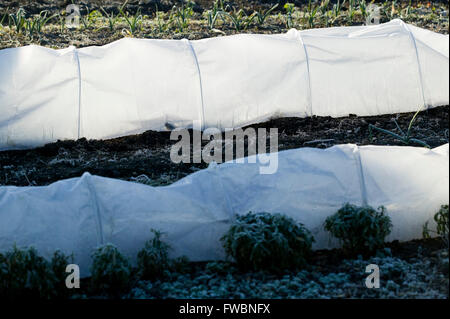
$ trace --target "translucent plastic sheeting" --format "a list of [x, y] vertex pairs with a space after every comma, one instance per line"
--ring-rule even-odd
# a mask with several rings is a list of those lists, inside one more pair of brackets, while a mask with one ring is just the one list
[[236, 214], [255, 212], [283, 213], [302, 223], [311, 230], [316, 240], [313, 249], [336, 247], [336, 243], [322, 227], [326, 217], [334, 213], [346, 202], [358, 205], [385, 206], [394, 226], [388, 240], [408, 240], [421, 237], [423, 224], [432, 218], [441, 205], [449, 202], [449, 144], [430, 150], [425, 148], [342, 145], [323, 150], [311, 148], [294, 149], [278, 153], [278, 172], [272, 175], [259, 175], [259, 164], [247, 160], [243, 163], [225, 163], [194, 173], [169, 186], [158, 187], [89, 175], [85, 173], [82, 177], [59, 181], [44, 187], [24, 187], [0, 186], [0, 252], [11, 248], [15, 242], [19, 246], [34, 245], [40, 252], [47, 256], [57, 249], [74, 254], [83, 274], [89, 274], [90, 254], [98, 244], [113, 243], [132, 260], [151, 236], [150, 228], [159, 229], [167, 234], [166, 240], [173, 247], [172, 256], [185, 255], [195, 261], [222, 259], [224, 255], [220, 240]]
[[192, 41], [184, 40], [123, 39], [101, 47], [73, 48], [57, 50], [34, 46], [0, 50], [0, 149], [29, 148], [58, 140], [79, 138], [98, 139], [117, 137], [149, 130], [164, 130], [175, 127], [192, 127], [195, 120], [200, 128], [216, 127], [220, 129], [235, 128], [277, 117], [295, 116], [302, 117], [313, 115], [338, 117], [356, 114], [361, 116], [408, 112], [449, 103], [449, 37], [406, 24], [399, 20], [393, 20], [389, 23], [373, 26], [340, 27], [299, 31], [292, 29], [287, 34], [273, 35], [245, 34]]

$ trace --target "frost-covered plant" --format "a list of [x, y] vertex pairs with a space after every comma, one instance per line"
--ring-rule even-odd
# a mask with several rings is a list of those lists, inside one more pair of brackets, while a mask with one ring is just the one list
[[35, 248], [32, 247], [20, 249], [15, 245], [12, 250], [0, 255], [0, 298], [5, 299], [31, 298], [40, 299], [48, 299], [66, 297], [68, 293], [65, 287], [65, 269], [68, 263], [69, 258], [60, 252], [56, 252], [53, 257], [51, 263], [38, 254]]
[[158, 230], [150, 229], [153, 234], [153, 238], [145, 243], [144, 248], [139, 251], [137, 256], [137, 260], [138, 268], [140, 272], [142, 279], [151, 280], [163, 276], [170, 266], [168, 254], [170, 247], [169, 245], [161, 240], [162, 233]]
[[437, 231], [438, 235], [442, 237], [448, 246], [449, 242], [449, 205], [442, 205], [439, 211], [435, 214], [434, 219], [436, 221], [437, 225]]
[[163, 234], [161, 231], [150, 229], [153, 234], [153, 238], [145, 243], [144, 248], [139, 251], [137, 257], [137, 263], [139, 272], [141, 279], [148, 280], [153, 280], [158, 278], [167, 277], [171, 272], [176, 273], [186, 273], [189, 269], [189, 262], [188, 258], [184, 256], [174, 259], [170, 259], [169, 256], [170, 245], [161, 240]]
[[376, 210], [369, 206], [360, 207], [347, 203], [333, 215], [327, 218], [324, 225], [325, 229], [341, 241], [344, 249], [347, 253], [356, 254], [369, 254], [384, 246], [384, 238], [391, 232], [392, 226], [391, 220], [389, 216], [385, 215], [386, 209], [382, 206]]
[[91, 268], [91, 276], [93, 290], [98, 293], [105, 293], [111, 296], [117, 297], [122, 293], [127, 291], [130, 287], [130, 283], [132, 272], [131, 266], [127, 258], [123, 256], [115, 246], [111, 244], [107, 244], [97, 248], [92, 254], [93, 262]]
[[235, 260], [239, 268], [243, 269], [264, 270], [278, 271], [284, 269], [304, 266], [311, 249], [314, 239], [310, 232], [301, 224], [282, 214], [256, 213], [249, 212], [248, 214], [237, 217], [227, 233], [221, 238], [226, 254]]
[[66, 255], [58, 250], [53, 254], [51, 261], [50, 266], [54, 276], [55, 282], [55, 286], [54, 288], [58, 298], [67, 297], [71, 291], [71, 290], [66, 287], [65, 281], [68, 274], [66, 271], [67, 265], [73, 263], [73, 255]]
[[[436, 232], [443, 240], [446, 245], [449, 246], [449, 205], [442, 205], [440, 209], [434, 216], [434, 220], [436, 223]], [[432, 231], [428, 229], [428, 222], [426, 222], [424, 226], [423, 233], [424, 238], [430, 238], [429, 232]]]
[[185, 256], [183, 256], [173, 259], [170, 260], [170, 271], [172, 271], [174, 273], [187, 273], [191, 269], [189, 263], [190, 263], [189, 259]]

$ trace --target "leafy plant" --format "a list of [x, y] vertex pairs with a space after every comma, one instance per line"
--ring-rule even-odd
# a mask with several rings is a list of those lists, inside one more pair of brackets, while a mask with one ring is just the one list
[[168, 253], [170, 246], [161, 240], [162, 232], [152, 229], [153, 237], [152, 239], [146, 242], [144, 248], [138, 252], [137, 258], [137, 262], [139, 270], [143, 279], [150, 280], [161, 277], [165, 274], [165, 271], [169, 269], [170, 263]]
[[9, 17], [8, 13], [9, 7], [5, 10], [7, 11], [1, 16], [0, 23], [0, 27], [4, 25], [3, 24], [7, 17]]
[[216, 0], [218, 1], [214, 1], [212, 9], [207, 11], [206, 15], [207, 17], [208, 26], [210, 30], [214, 29], [218, 18], [220, 18], [224, 24], [225, 22], [225, 16], [226, 16], [225, 12], [229, 7], [228, 5], [226, 9], [223, 0]]
[[400, 131], [400, 135], [393, 132], [389, 131], [385, 129], [379, 128], [372, 124], [369, 124], [368, 129], [369, 127], [369, 140], [371, 141], [373, 140], [373, 136], [372, 131], [375, 130], [379, 131], [386, 134], [390, 135], [397, 139], [401, 142], [407, 145], [410, 145], [411, 143], [415, 143], [427, 148], [431, 148], [428, 144], [418, 139], [414, 138], [411, 137], [411, 131], [414, 123], [417, 117], [417, 116], [421, 110], [418, 110], [414, 115], [410, 122], [406, 133], [402, 130], [395, 119], [393, 120], [396, 125], [397, 129]]
[[343, 7], [346, 2], [346, 0], [344, 0], [342, 3], [341, 0], [338, 0], [336, 4], [333, 5], [333, 10], [332, 10], [334, 17], [333, 23], [340, 15]]
[[284, 6], [285, 11], [286, 9], [286, 27], [288, 28], [292, 28], [293, 26], [293, 14], [295, 7], [296, 6], [292, 3], [287, 3]]
[[9, 28], [14, 27], [18, 33], [25, 29], [26, 20], [25, 15], [26, 17], [26, 13], [25, 11], [21, 6], [14, 15], [14, 13], [11, 13], [9, 16]]
[[41, 34], [40, 33], [42, 32], [42, 28], [48, 23], [48, 21], [58, 16], [56, 15], [55, 15], [48, 17], [48, 11], [44, 10], [45, 11], [41, 11], [37, 17], [31, 18], [26, 21], [26, 29], [28, 34], [30, 38], [33, 38], [34, 34], [35, 33]]
[[119, 251], [114, 245], [110, 244], [102, 245], [94, 251], [92, 255], [93, 261], [91, 268], [91, 273], [92, 287], [95, 292], [104, 293], [114, 297], [118, 297], [122, 293], [127, 291], [130, 287], [130, 282], [132, 274], [132, 269], [129, 262]]
[[129, 34], [134, 35], [140, 28], [141, 27], [143, 18], [141, 13], [140, 8], [138, 8], [135, 14], [130, 17], [127, 12], [126, 14], [123, 9], [124, 9], [125, 5], [128, 2], [124, 2], [126, 3], [120, 8], [119, 9], [120, 14], [122, 15], [125, 20], [127, 24], [129, 29]]
[[64, 24], [66, 24], [65, 17], [61, 14], [57, 15], [59, 16], [59, 22], [60, 28], [60, 32], [63, 33], [66, 25]]
[[311, 2], [311, 0], [309, 0], [307, 9], [308, 11], [308, 18], [307, 20], [309, 29], [314, 27], [314, 20], [316, 15], [319, 8], [319, 6], [313, 6]]
[[412, 0], [410, 0], [407, 7], [405, 11], [405, 16], [402, 18], [407, 19], [410, 17], [412, 10]]
[[68, 294], [68, 290], [65, 286], [65, 269], [69, 261], [69, 257], [57, 251], [50, 262], [40, 256], [36, 250], [32, 247], [20, 249], [15, 245], [11, 251], [7, 251], [4, 255], [0, 254], [0, 297], [3, 299], [36, 298], [41, 299], [50, 299], [58, 297], [66, 297]]
[[137, 263], [140, 277], [145, 280], [153, 280], [157, 278], [161, 278], [168, 277], [171, 272], [179, 273], [183, 273], [187, 271], [189, 267], [189, 262], [188, 258], [184, 256], [174, 259], [169, 259], [169, 250], [172, 248], [166, 243], [161, 240], [163, 233], [157, 230], [151, 229], [153, 234], [153, 238], [145, 243], [144, 248], [139, 251], [137, 257]]
[[247, 29], [250, 24], [253, 20], [255, 16], [255, 12], [249, 16], [247, 15], [243, 9], [236, 10], [235, 8], [229, 12], [223, 12], [223, 14], [229, 18], [236, 31], [240, 32], [239, 31]]
[[[107, 18], [108, 24], [110, 31], [114, 31], [115, 24], [116, 24], [119, 18], [119, 16], [115, 16], [114, 13], [114, 12], [109, 13], [102, 7], [101, 6], [101, 10]], [[121, 9], [122, 10], [123, 10], [123, 6], [119, 9], [119, 14]], [[126, 4], [125, 2], [124, 5]]]
[[212, 10], [208, 10], [205, 15], [206, 15], [207, 25], [208, 25], [208, 29], [211, 30], [215, 29], [215, 27], [217, 20], [219, 16], [219, 12], [215, 12]]
[[329, 0], [323, 0], [320, 5], [319, 8], [321, 15], [324, 19], [325, 23], [325, 26], [328, 27], [329, 25], [329, 13], [330, 11], [328, 10], [329, 4]]
[[430, 238], [430, 233], [428, 232], [433, 232], [437, 233], [437, 235], [441, 237], [446, 245], [449, 246], [449, 205], [442, 205], [440, 209], [434, 216], [434, 220], [436, 223], [436, 231], [433, 231], [428, 228], [428, 222], [426, 222], [423, 228], [423, 237], [426, 238]]
[[80, 15], [80, 20], [82, 23], [85, 29], [87, 29], [91, 27], [95, 22], [98, 17], [98, 14], [102, 15], [96, 10], [95, 10], [91, 12], [90, 11], [88, 6], [85, 6], [85, 7], [87, 14], [85, 15]]
[[373, 253], [378, 249], [383, 247], [385, 237], [391, 232], [392, 226], [391, 220], [389, 216], [385, 215], [386, 209], [382, 206], [376, 210], [369, 206], [360, 207], [347, 203], [333, 215], [328, 217], [324, 224], [325, 229], [342, 242], [343, 248], [347, 253], [354, 254], [363, 253], [361, 254]]
[[50, 264], [51, 270], [53, 274], [53, 277], [55, 281], [54, 287], [55, 293], [58, 298], [65, 298], [69, 296], [71, 290], [67, 289], [65, 281], [67, 276], [66, 269], [69, 264], [73, 263], [73, 255], [66, 255], [58, 250], [53, 254]]
[[362, 17], [365, 21], [368, 15], [368, 10], [367, 5], [365, 0], [360, 0], [359, 3], [359, 8], [361, 12]]
[[277, 8], [279, 4], [277, 3], [269, 9], [264, 11], [258, 12], [260, 11], [255, 11], [255, 15], [257, 19], [258, 24], [261, 26], [265, 23], [265, 21], [270, 14]]
[[193, 15], [194, 14], [193, 7], [193, 2], [191, 1], [187, 1], [186, 4], [182, 3], [181, 7], [179, 7], [173, 6], [174, 16], [178, 26], [178, 29], [182, 32], [186, 29], [188, 28], [190, 19]]
[[159, 11], [157, 5], [155, 5], [155, 16], [158, 28], [158, 31], [161, 33], [167, 30], [172, 22], [173, 18], [173, 15], [171, 14], [167, 22], [165, 21], [165, 17], [166, 13]]
[[349, 0], [349, 4], [347, 12], [348, 17], [348, 21], [351, 23], [353, 23], [355, 14], [356, 12], [356, 4], [355, 0]]
[[397, 0], [393, 0], [391, 6], [390, 18], [391, 20], [394, 19], [397, 12], [396, 8], [397, 2]]
[[248, 214], [237, 217], [227, 233], [221, 238], [226, 254], [235, 260], [239, 268], [244, 269], [279, 271], [288, 268], [304, 267], [307, 258], [311, 251], [312, 243], [314, 239], [310, 232], [301, 224], [282, 214], [258, 213], [249, 212]]
[[103, 12], [107, 19], [110, 31], [113, 31], [115, 25], [118, 21], [121, 13], [127, 4], [128, 2], [128, 0], [127, 0], [118, 8], [119, 14], [120, 15], [115, 16], [114, 12], [109, 13], [102, 7], [100, 7], [100, 10]]

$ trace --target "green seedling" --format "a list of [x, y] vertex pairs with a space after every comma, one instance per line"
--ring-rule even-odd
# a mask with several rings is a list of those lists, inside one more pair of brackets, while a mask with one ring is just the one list
[[243, 9], [241, 9], [237, 10], [233, 8], [234, 9], [229, 12], [224, 12], [223, 14], [230, 19], [231, 22], [237, 32], [239, 32], [243, 30], [246, 30], [255, 17], [255, 13], [254, 13], [249, 16], [247, 15]]
[[60, 32], [63, 33], [66, 26], [65, 23], [65, 17], [61, 15], [59, 15], [59, 16]]
[[163, 12], [159, 11], [157, 6], [156, 4], [155, 15], [159, 33], [162, 33], [168, 29], [170, 24], [172, 23], [173, 16], [171, 15], [170, 15], [168, 23], [167, 21], [166, 23], [164, 18], [166, 14]]
[[397, 0], [395, 0], [390, 3], [390, 5], [389, 7], [389, 2], [385, 2], [383, 5], [383, 10], [385, 14], [389, 21], [390, 20], [394, 19], [396, 16], [397, 11], [396, 8], [397, 4]]
[[411, 137], [411, 131], [414, 123], [417, 117], [417, 116], [421, 110], [418, 110], [414, 115], [411, 121], [410, 122], [407, 130], [406, 133], [403, 131], [395, 119], [393, 120], [396, 125], [397, 129], [399, 130], [400, 134], [397, 134], [393, 132], [389, 131], [385, 129], [379, 128], [372, 124], [369, 124], [369, 139], [372, 143], [373, 139], [373, 130], [376, 130], [394, 137], [404, 144], [409, 145], [412, 143], [415, 143], [427, 148], [431, 148], [428, 144], [418, 139], [414, 138]]
[[34, 33], [40, 34], [42, 32], [42, 28], [48, 23], [48, 21], [58, 16], [54, 15], [49, 17], [47, 16], [49, 12], [45, 10], [41, 11], [37, 17], [28, 19], [26, 22], [26, 29], [29, 36], [32, 40]]
[[368, 15], [367, 6], [367, 5], [365, 0], [360, 0], [359, 3], [359, 8], [361, 12], [362, 17], [365, 21]]
[[[93, 25], [94, 21], [92, 18], [91, 13], [88, 6], [85, 6], [87, 14], [85, 16], [80, 14], [80, 20], [82, 23], [85, 29], [87, 29]], [[74, 1], [72, 0], [72, 4], [74, 4]]]
[[354, 18], [356, 11], [356, 5], [355, 1], [357, 0], [349, 0], [349, 5], [347, 13], [347, 18], [350, 24], [352, 24], [354, 20]]
[[25, 17], [26, 13], [24, 9], [23, 8], [19, 8], [17, 12], [14, 14], [9, 14], [9, 26], [10, 28], [14, 27], [17, 33], [18, 33], [25, 29], [26, 20]]
[[142, 17], [140, 8], [138, 9], [134, 15], [130, 17], [128, 14], [124, 12], [124, 8], [127, 2], [125, 2], [125, 3], [119, 10], [120, 13], [125, 20], [128, 26], [130, 35], [133, 35], [139, 30], [142, 24], [142, 21], [143, 17]]
[[225, 17], [226, 19], [226, 17], [224, 13], [229, 7], [230, 6], [225, 7], [223, 0], [218, 0], [214, 2], [212, 9], [207, 11], [207, 20], [209, 29], [214, 29], [218, 18], [222, 19], [222, 23], [226, 23]]
[[307, 10], [308, 13], [307, 18], [308, 27], [311, 28], [315, 27], [314, 26], [314, 20], [316, 15], [319, 8], [319, 6], [313, 6], [311, 2], [311, 0], [309, 0]]
[[[103, 12], [106, 17], [108, 21], [108, 24], [110, 31], [114, 31], [115, 24], [116, 24], [119, 18], [119, 16], [115, 16], [114, 13], [115, 12], [107, 13], [106, 11], [102, 6], [101, 9], [102, 13]], [[123, 6], [119, 8], [119, 12], [123, 9], [126, 2], [125, 2]]]
[[293, 14], [295, 7], [296, 6], [292, 3], [287, 3], [284, 6], [285, 11], [286, 9], [286, 27], [288, 28], [292, 28], [293, 26]]
[[268, 10], [259, 12], [260, 11], [255, 11], [255, 15], [259, 26], [262, 26], [265, 22], [268, 16], [277, 8], [279, 4], [278, 3], [269, 9]]
[[319, 7], [319, 8], [321, 15], [324, 19], [324, 23], [327, 28], [329, 25], [329, 21], [330, 15], [329, 15], [331, 11], [328, 10], [329, 4], [329, 0], [325, 0], [323, 1], [322, 1]]
[[3, 14], [1, 19], [0, 20], [0, 26], [2, 26], [8, 16], [9, 7], [5, 10], [7, 11]]
[[181, 7], [178, 7], [174, 6], [173, 8], [174, 14], [178, 27], [181, 32], [188, 28], [190, 19], [191, 19], [194, 13], [193, 8], [193, 2], [189, 1], [188, 0], [185, 6], [184, 2]]
[[334, 18], [336, 19], [340, 16], [342, 9], [343, 6], [346, 2], [346, 0], [344, 0], [341, 4], [341, 2], [342, 1], [338, 0], [336, 4], [333, 6], [333, 10]]
[[208, 10], [206, 14], [207, 23], [208, 25], [208, 29], [211, 29], [209, 30], [215, 29], [215, 26], [220, 13], [219, 11], [214, 12], [214, 10]]
[[436, 224], [436, 231], [431, 230], [427, 227], [429, 226], [428, 220], [423, 227], [423, 238], [430, 238], [430, 232], [436, 233], [440, 237], [441, 237], [443, 241], [448, 248], [449, 244], [449, 205], [442, 205], [439, 211], [435, 214], [433, 218]]
[[410, 0], [407, 7], [403, 10], [402, 9], [401, 18], [405, 20], [409, 18], [411, 14], [412, 10], [412, 0]]

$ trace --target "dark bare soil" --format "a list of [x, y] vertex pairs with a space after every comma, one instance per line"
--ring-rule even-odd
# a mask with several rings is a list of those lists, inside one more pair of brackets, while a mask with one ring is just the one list
[[[207, 164], [175, 164], [170, 159], [170, 147], [177, 141], [171, 141], [169, 132], [148, 131], [142, 134], [129, 136], [108, 140], [95, 140], [61, 141], [30, 150], [10, 151], [0, 152], [0, 184], [21, 186], [34, 185], [46, 185], [61, 179], [80, 176], [87, 171], [93, 174], [127, 180], [135, 180], [153, 185], [163, 185], [171, 183], [203, 167]], [[403, 114], [363, 117], [352, 116], [344, 118], [318, 117], [306, 118], [282, 118], [259, 124], [251, 127], [278, 128], [279, 150], [306, 147], [324, 148], [339, 144], [354, 143], [361, 145], [404, 145], [402, 142], [386, 134], [374, 132], [371, 141], [368, 128], [369, 123], [399, 134], [393, 118], [405, 132], [413, 116], [412, 112]], [[449, 106], [443, 106], [420, 113], [412, 128], [412, 137], [422, 140], [433, 148], [449, 142]], [[209, 141], [203, 141], [204, 146]]]

